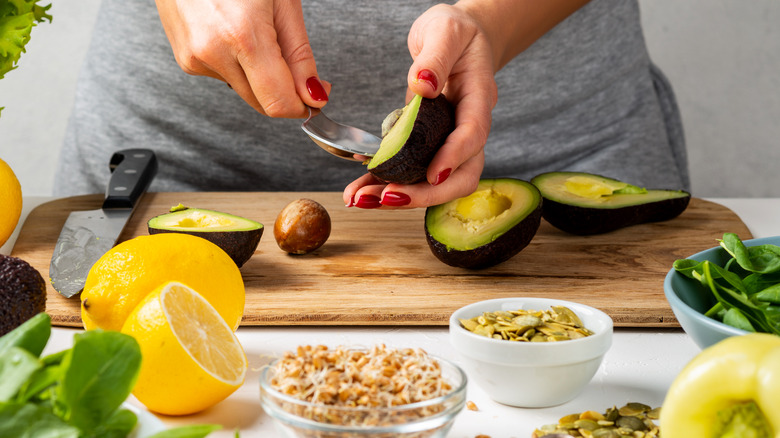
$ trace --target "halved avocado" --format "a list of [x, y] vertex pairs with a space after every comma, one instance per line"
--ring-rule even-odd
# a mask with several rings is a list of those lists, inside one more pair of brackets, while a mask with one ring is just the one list
[[548, 172], [535, 177], [530, 181], [538, 187], [544, 198], [543, 217], [552, 225], [564, 231], [579, 235], [590, 235], [604, 233], [637, 224], [669, 220], [679, 215], [687, 208], [691, 195], [687, 192], [680, 190], [650, 190], [607, 177], [588, 173], [576, 172]]
[[260, 241], [264, 228], [263, 224], [246, 218], [226, 213], [203, 209], [185, 207], [180, 205], [172, 208], [170, 212], [152, 218], [147, 222], [149, 234], [170, 232], [194, 235], [206, 239], [223, 249], [233, 260], [239, 268], [252, 256]]
[[525, 181], [509, 178], [481, 179], [475, 192], [468, 196], [427, 208], [425, 216], [425, 230], [428, 243], [433, 254], [441, 261], [451, 266], [475, 269], [490, 267], [510, 259], [528, 245], [537, 232], [541, 220], [542, 206], [542, 197], [536, 187]]
[[388, 183], [411, 184], [425, 180], [428, 166], [438, 150], [455, 127], [454, 108], [443, 95], [430, 99], [416, 95], [400, 112], [397, 110], [390, 114], [383, 124], [383, 131], [387, 131], [382, 140], [378, 151], [368, 164], [368, 171], [379, 179]]

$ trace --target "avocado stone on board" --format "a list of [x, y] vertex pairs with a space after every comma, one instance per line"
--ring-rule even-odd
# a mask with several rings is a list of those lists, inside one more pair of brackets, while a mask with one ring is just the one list
[[215, 244], [225, 251], [233, 260], [239, 268], [252, 256], [260, 241], [264, 228], [263, 224], [252, 220], [226, 213], [203, 209], [179, 206], [171, 208], [171, 212], [151, 218], [147, 224], [149, 234], [155, 234], [169, 232], [188, 234], [203, 238]]
[[669, 220], [679, 215], [687, 208], [691, 195], [687, 192], [680, 190], [650, 190], [600, 175], [578, 172], [547, 172], [534, 177], [531, 182], [538, 187], [544, 198], [543, 217], [552, 225], [571, 234], [584, 235], [600, 234], [637, 224]]
[[525, 181], [509, 178], [481, 179], [474, 193], [436, 206], [427, 207], [425, 217], [425, 233], [431, 251], [440, 261], [452, 266], [473, 269], [487, 268], [508, 260], [528, 245], [535, 235], [540, 224], [542, 208], [542, 198], [536, 187]]
[[25, 261], [15, 257], [0, 254], [0, 336], [4, 335], [45, 310], [46, 298], [46, 285], [40, 273]]
[[[455, 127], [454, 107], [447, 100], [444, 95], [440, 95], [433, 100], [416, 95], [400, 112], [400, 117], [397, 110], [388, 116], [383, 126], [392, 125], [382, 139], [379, 149], [369, 162], [367, 168], [369, 172], [379, 179], [388, 183], [413, 184], [425, 179], [428, 166], [438, 150]], [[387, 119], [398, 117], [394, 124]]]

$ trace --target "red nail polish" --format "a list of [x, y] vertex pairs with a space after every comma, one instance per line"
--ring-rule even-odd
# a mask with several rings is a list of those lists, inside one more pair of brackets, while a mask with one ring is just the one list
[[450, 176], [452, 170], [453, 169], [449, 168], [440, 172], [437, 176], [435, 181], [433, 185], [438, 185], [442, 183]]
[[425, 69], [418, 71], [417, 79], [420, 81], [424, 81], [430, 83], [434, 90], [437, 90], [438, 85], [438, 81], [436, 77], [432, 71]]
[[403, 193], [397, 192], [386, 192], [383, 196], [381, 203], [382, 205], [393, 206], [398, 207], [407, 205], [411, 202], [411, 198], [407, 195]]
[[372, 209], [381, 207], [380, 198], [376, 196], [372, 195], [361, 195], [355, 204], [356, 207], [366, 209]]
[[309, 93], [312, 98], [317, 101], [328, 101], [328, 96], [322, 84], [317, 77], [310, 77], [306, 82], [306, 86]]
[[346, 207], [351, 207], [355, 205], [354, 196], [352, 196], [348, 204], [346, 204]]

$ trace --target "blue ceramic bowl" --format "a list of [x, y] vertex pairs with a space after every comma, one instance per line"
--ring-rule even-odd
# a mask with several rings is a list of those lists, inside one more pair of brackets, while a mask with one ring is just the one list
[[[672, 268], [667, 275], [664, 282], [665, 296], [681, 326], [699, 347], [703, 349], [728, 337], [746, 334], [746, 331], [726, 325], [703, 314], [715, 304], [715, 300], [708, 294], [703, 294], [698, 283], [678, 273]], [[699, 261], [707, 260], [723, 266], [731, 256], [719, 246], [717, 246], [687, 257]], [[780, 245], [780, 236], [775, 236], [742, 241], [747, 246], [755, 246], [765, 244]]]

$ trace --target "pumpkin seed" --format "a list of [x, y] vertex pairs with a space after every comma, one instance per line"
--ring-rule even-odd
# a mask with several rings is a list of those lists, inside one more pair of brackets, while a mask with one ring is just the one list
[[660, 428], [652, 421], [658, 419], [660, 412], [660, 408], [653, 409], [646, 405], [632, 402], [620, 408], [614, 407], [608, 408], [603, 414], [592, 410], [567, 415], [559, 419], [558, 424], [552, 424], [543, 426], [534, 431], [532, 438], [543, 438], [547, 435], [557, 433], [568, 434], [575, 437], [600, 438], [660, 438]]
[[466, 329], [476, 334], [497, 339], [525, 342], [555, 342], [581, 338], [594, 333], [584, 327], [580, 318], [570, 309], [563, 306], [552, 306], [550, 310], [543, 311], [522, 309], [510, 311], [499, 310], [494, 312], [484, 312], [479, 316], [469, 319], [459, 319], [461, 325]]

